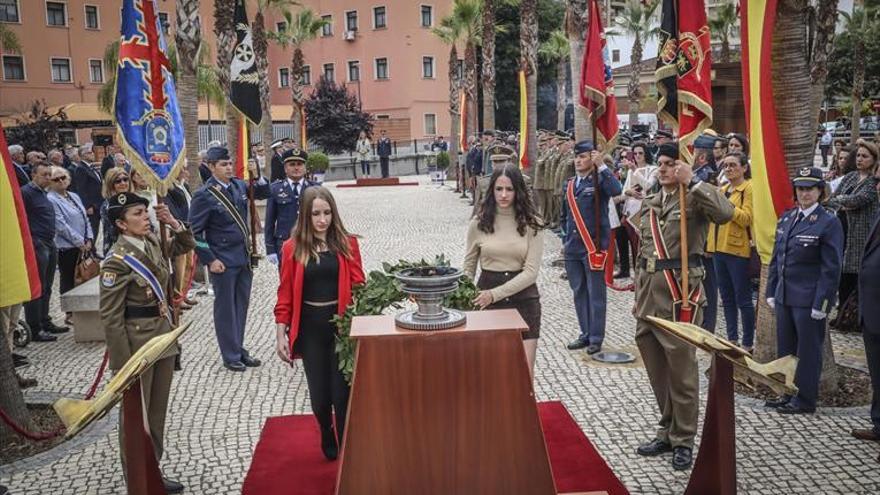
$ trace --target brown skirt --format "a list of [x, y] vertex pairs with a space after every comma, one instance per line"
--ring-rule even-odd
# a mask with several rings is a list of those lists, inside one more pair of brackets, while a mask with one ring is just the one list
[[[528, 326], [528, 331], [523, 332], [522, 336], [524, 340], [539, 338], [541, 323], [541, 309], [540, 296], [536, 285], [532, 284], [521, 291], [507, 298], [489, 305], [486, 309], [516, 309]], [[520, 273], [519, 271], [501, 272], [482, 270], [476, 285], [481, 290], [490, 290], [502, 285]]]

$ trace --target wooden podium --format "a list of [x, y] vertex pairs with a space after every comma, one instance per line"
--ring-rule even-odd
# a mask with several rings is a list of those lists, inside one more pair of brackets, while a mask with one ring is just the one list
[[339, 495], [384, 493], [393, 494], [556, 494], [555, 487], [520, 333], [528, 327], [515, 309], [467, 312], [467, 325], [441, 331], [413, 331], [397, 328], [392, 316], [354, 317], [350, 336], [358, 340], [355, 368], [337, 486]]

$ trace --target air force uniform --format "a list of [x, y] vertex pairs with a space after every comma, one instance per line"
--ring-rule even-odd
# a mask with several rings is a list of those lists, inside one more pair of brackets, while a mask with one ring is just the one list
[[[267, 201], [264, 232], [265, 247], [267, 256], [279, 255], [283, 244], [290, 236], [298, 218], [300, 199], [305, 189], [315, 184], [303, 178], [296, 182], [287, 177], [273, 182], [270, 186], [270, 194]], [[308, 154], [302, 150], [294, 149], [284, 153], [283, 163], [294, 161], [305, 162]], [[279, 258], [279, 274], [281, 260]]]
[[[825, 336], [827, 315], [834, 304], [840, 276], [843, 251], [843, 236], [842, 227], [837, 217], [817, 203], [806, 210], [795, 208], [786, 212], [778, 222], [775, 243], [769, 269], [766, 294], [768, 304], [775, 308], [777, 327], [777, 350], [779, 356], [796, 355], [799, 360], [794, 381], [799, 389], [798, 395], [792, 399], [785, 398], [775, 406], [782, 406], [779, 412], [811, 412], [815, 409], [822, 363], [822, 349]], [[815, 186], [825, 190], [821, 169], [808, 167], [800, 170], [793, 182], [794, 187]]]
[[[196, 253], [201, 263], [208, 265], [219, 259], [226, 268], [222, 273], [210, 273], [210, 279], [215, 291], [214, 310], [215, 329], [224, 364], [231, 369], [242, 370], [241, 364], [253, 361], [243, 346], [243, 340], [252, 282], [252, 259], [248, 202], [248, 184], [235, 177], [225, 184], [212, 176], [192, 197], [189, 220], [196, 242]], [[263, 178], [253, 185], [255, 199], [266, 199], [269, 194], [269, 183]], [[224, 148], [216, 147], [208, 150], [207, 161], [229, 160], [229, 152]], [[235, 209], [231, 211], [226, 205]]]

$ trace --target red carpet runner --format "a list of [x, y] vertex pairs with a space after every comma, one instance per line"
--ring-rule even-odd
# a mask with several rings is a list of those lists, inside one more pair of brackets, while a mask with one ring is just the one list
[[[311, 415], [269, 417], [265, 424], [242, 489], [242, 495], [326, 495], [334, 493], [338, 462], [327, 462], [320, 451], [318, 425]], [[556, 486], [559, 493], [596, 491], [605, 490], [610, 495], [627, 495], [628, 492], [580, 429], [560, 401], [539, 403], [539, 413], [544, 432]]]

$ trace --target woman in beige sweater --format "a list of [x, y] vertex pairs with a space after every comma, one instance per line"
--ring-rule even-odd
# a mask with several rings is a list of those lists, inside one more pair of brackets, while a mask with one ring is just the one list
[[541, 307], [539, 294], [535, 283], [540, 266], [543, 248], [543, 223], [537, 213], [520, 170], [511, 164], [494, 170], [490, 180], [489, 189], [492, 193], [486, 195], [477, 214], [470, 222], [467, 237], [467, 248], [464, 264], [464, 272], [473, 279], [479, 261], [481, 272], [477, 285], [480, 291], [474, 302], [480, 309], [495, 309], [514, 308], [518, 310], [528, 326], [528, 331], [523, 333], [524, 345], [530, 369], [533, 375], [537, 343], [540, 331]]

